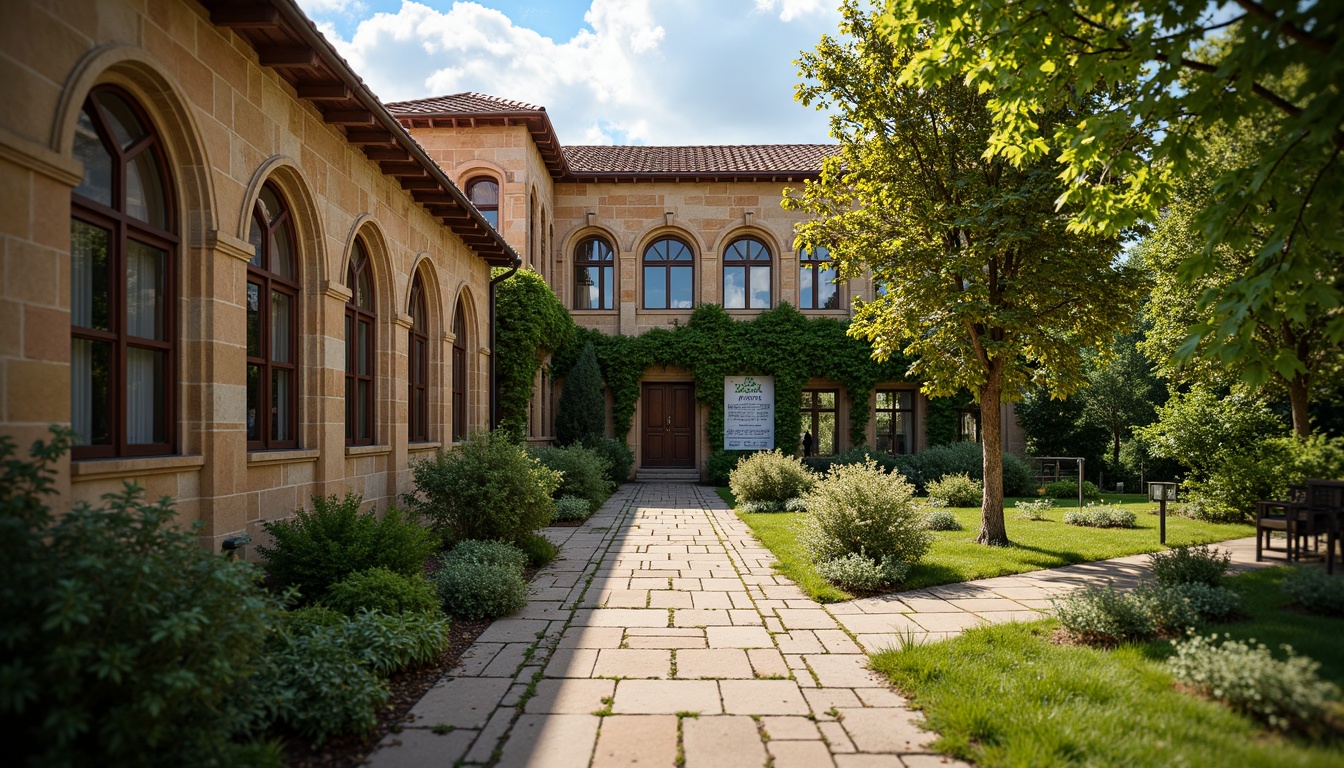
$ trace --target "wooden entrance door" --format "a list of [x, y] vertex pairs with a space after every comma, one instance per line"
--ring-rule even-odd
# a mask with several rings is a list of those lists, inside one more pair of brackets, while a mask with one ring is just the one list
[[691, 468], [695, 466], [694, 442], [694, 392], [692, 383], [645, 383], [642, 392], [643, 431], [642, 436], [642, 467]]

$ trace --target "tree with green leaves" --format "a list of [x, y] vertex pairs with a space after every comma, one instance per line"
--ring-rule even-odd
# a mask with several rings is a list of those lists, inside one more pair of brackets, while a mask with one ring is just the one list
[[584, 345], [576, 362], [565, 377], [558, 410], [555, 419], [557, 440], [563, 446], [605, 436], [606, 424], [606, 404], [601, 373], [594, 346], [591, 342]]
[[[1116, 234], [1139, 223], [1157, 221], [1162, 211], [1182, 207], [1195, 242], [1174, 271], [1176, 281], [1198, 282], [1222, 267], [1224, 247], [1240, 255], [1238, 269], [1194, 301], [1199, 315], [1175, 350], [1184, 361], [1202, 352], [1218, 362], [1234, 362], [1254, 384], [1272, 373], [1289, 378], [1309, 374], [1309, 365], [1288, 342], [1266, 357], [1254, 342], [1266, 308], [1295, 319], [1344, 305], [1344, 286], [1339, 282], [1338, 255], [1344, 248], [1344, 163], [1344, 59], [1341, 38], [1344, 3], [1303, 0], [1250, 0], [1183, 2], [1176, 0], [887, 0], [881, 30], [896, 48], [920, 45], [917, 55], [898, 61], [901, 82], [928, 89], [953, 78], [989, 95], [989, 155], [1022, 167], [1050, 158], [1065, 186], [1059, 200], [1062, 207], [1079, 206], [1073, 229]], [[1259, 134], [1250, 150], [1225, 158], [1199, 199], [1179, 199], [1181, 180], [1205, 167], [1220, 149], [1207, 138], [1217, 130], [1232, 135], [1252, 128]], [[1074, 122], [1041, 119], [1101, 85], [1118, 86], [1105, 108]], [[1344, 313], [1334, 312], [1320, 333], [1333, 344], [1344, 342]]]
[[1139, 350], [1137, 344], [1142, 335], [1136, 332], [1119, 336], [1113, 347], [1113, 354], [1109, 359], [1095, 361], [1087, 372], [1087, 392], [1082, 415], [1085, 420], [1104, 429], [1110, 437], [1112, 467], [1119, 467], [1122, 442], [1132, 436], [1134, 427], [1149, 425], [1156, 417], [1156, 407], [1165, 401], [1163, 388], [1154, 374], [1152, 364]]
[[[946, 396], [966, 387], [981, 405], [984, 449], [984, 495], [979, 543], [1007, 544], [1003, 507], [1001, 406], [1033, 382], [1065, 395], [1082, 385], [1084, 349], [1106, 353], [1114, 333], [1132, 319], [1140, 284], [1137, 274], [1115, 264], [1118, 246], [1116, 238], [1076, 232], [1070, 225], [1073, 205], [1056, 211], [1055, 201], [1064, 190], [1049, 159], [1017, 164], [989, 154], [991, 97], [956, 77], [919, 87], [901, 82], [901, 70], [928, 48], [919, 38], [896, 45], [874, 28], [875, 18], [850, 1], [843, 6], [842, 39], [826, 37], [798, 62], [805, 80], [797, 94], [802, 103], [833, 111], [831, 130], [842, 151], [825, 163], [819, 179], [789, 193], [784, 205], [813, 215], [798, 231], [798, 245], [829, 248], [842, 276], [853, 278], [869, 271], [889, 289], [873, 301], [857, 303], [850, 334], [869, 339], [878, 357], [902, 353], [915, 360], [909, 372], [930, 396]], [[1074, 123], [1088, 118], [1097, 106], [1095, 95], [1085, 94], [1039, 118], [1044, 123]]]

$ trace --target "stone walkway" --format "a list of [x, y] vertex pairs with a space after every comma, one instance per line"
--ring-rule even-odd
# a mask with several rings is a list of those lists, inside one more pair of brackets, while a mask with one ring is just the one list
[[[946, 758], [927, 751], [932, 734], [920, 729], [921, 715], [865, 666], [868, 652], [906, 641], [939, 640], [984, 622], [1037, 619], [1052, 595], [1105, 579], [1131, 586], [1148, 572], [1139, 556], [821, 606], [772, 569], [773, 556], [710, 488], [692, 485], [626, 483], [583, 527], [546, 529], [563, 554], [534, 579], [529, 604], [521, 613], [496, 621], [463, 656], [460, 665], [416, 704], [403, 731], [386, 736], [365, 763], [376, 768], [476, 765], [594, 768], [630, 765], [697, 768], [765, 766], [776, 768], [874, 768], [949, 764]], [[1239, 566], [1254, 559], [1253, 539], [1228, 543]]]

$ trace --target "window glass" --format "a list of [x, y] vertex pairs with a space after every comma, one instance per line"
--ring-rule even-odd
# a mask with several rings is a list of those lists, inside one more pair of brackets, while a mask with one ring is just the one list
[[249, 237], [255, 253], [249, 263], [248, 308], [248, 432], [249, 448], [254, 450], [295, 447], [297, 431], [297, 401], [298, 287], [294, 282], [293, 257], [289, 249], [289, 213], [279, 192], [269, 182], [261, 190], [255, 203]]
[[896, 454], [912, 453], [914, 449], [913, 443], [914, 429], [913, 392], [898, 390], [896, 391], [880, 391], [876, 393], [875, 410], [875, 427], [876, 447], [881, 451]]
[[79, 185], [75, 188], [74, 193], [90, 199], [105, 206], [112, 206], [112, 176], [113, 158], [104, 146], [91, 118], [87, 111], [81, 111], [75, 132], [74, 157], [83, 164], [83, 176]]
[[492, 227], [499, 228], [499, 184], [491, 178], [482, 177], [471, 180], [467, 185], [469, 199]]
[[765, 309], [770, 307], [771, 289], [771, 255], [765, 244], [754, 238], [741, 238], [734, 241], [724, 250], [724, 307], [729, 308]]
[[71, 221], [72, 289], [72, 325], [103, 331], [110, 331], [109, 302], [109, 293], [112, 281], [109, 272], [109, 253], [110, 231], [76, 219]]
[[813, 455], [831, 455], [836, 452], [838, 444], [838, 429], [837, 392], [833, 390], [803, 390], [801, 402], [803, 434], [799, 435], [799, 443], [806, 449], [807, 442], [805, 439], [810, 432]]
[[109, 91], [103, 91], [98, 96], [98, 101], [107, 120], [108, 125], [123, 151], [128, 150], [145, 132], [132, 107], [118, 95]]
[[834, 281], [836, 274], [828, 250], [822, 246], [811, 250], [804, 249], [799, 252], [800, 273], [799, 278], [799, 295], [800, 307], [804, 309], [839, 309], [838, 288]]
[[157, 163], [152, 152], [146, 150], [139, 152], [127, 166], [126, 197], [126, 212], [134, 218], [162, 229], [167, 227], [167, 211], [162, 181]]
[[574, 305], [576, 309], [614, 309], [613, 300], [614, 286], [613, 252], [608, 243], [600, 238], [590, 238], [581, 242], [576, 250], [575, 259], [575, 280]]

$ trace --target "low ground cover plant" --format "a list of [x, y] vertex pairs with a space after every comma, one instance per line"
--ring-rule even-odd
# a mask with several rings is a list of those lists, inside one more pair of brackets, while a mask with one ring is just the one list
[[482, 540], [469, 540], [460, 543], [442, 556], [440, 566], [433, 576], [447, 612], [454, 616], [471, 619], [494, 618], [512, 613], [522, 608], [526, 601], [526, 584], [523, 579], [527, 555], [517, 547], [503, 542]]
[[1028, 501], [1018, 500], [1014, 505], [1019, 519], [1039, 522], [1048, 520], [1047, 513], [1053, 509], [1053, 500], [1048, 498], [1038, 499], [1039, 500]]
[[257, 546], [265, 573], [275, 585], [298, 587], [301, 600], [312, 601], [321, 598], [331, 585], [352, 573], [380, 567], [405, 576], [423, 573], [424, 563], [437, 549], [436, 537], [401, 510], [391, 506], [380, 516], [373, 510], [361, 513], [362, 496], [349, 494], [343, 498], [313, 496], [311, 510], [301, 509], [291, 518], [263, 523], [263, 528], [272, 536], [273, 544]]
[[1072, 509], [1066, 510], [1063, 516], [1063, 521], [1067, 524], [1087, 527], [1102, 528], [1135, 528], [1137, 520], [1137, 516], [1133, 511], [1116, 505], [1106, 504], [1090, 504], [1080, 509]]
[[804, 495], [816, 483], [816, 478], [797, 458], [786, 456], [779, 450], [758, 452], [741, 460], [730, 473], [729, 486], [739, 503], [768, 502], [781, 505], [794, 498]]
[[435, 456], [411, 463], [417, 493], [406, 496], [406, 503], [423, 516], [449, 545], [468, 540], [500, 540], [519, 543], [549, 523], [554, 504], [552, 495], [561, 482], [560, 474], [543, 466], [512, 441], [506, 432], [475, 433], [448, 451], [438, 451]]
[[1236, 594], [1224, 587], [1197, 582], [1165, 584], [1145, 584], [1130, 592], [1124, 592], [1111, 585], [1093, 585], [1050, 601], [1063, 630], [1074, 640], [1085, 644], [1106, 645], [1180, 635], [1207, 622], [1225, 620], [1239, 609], [1240, 601]]
[[819, 563], [816, 568], [823, 578], [844, 589], [859, 592], [870, 592], [903, 580], [908, 572], [910, 566], [890, 556], [877, 559], [869, 557], [863, 552], [847, 554]]
[[1327, 616], [1344, 616], [1344, 579], [1337, 576], [1331, 576], [1317, 568], [1298, 567], [1291, 570], [1282, 582], [1282, 590], [1301, 610]]
[[983, 493], [981, 482], [973, 479], [969, 475], [962, 473], [944, 475], [941, 479], [927, 483], [926, 487], [929, 498], [944, 502], [947, 506], [960, 507], [981, 506]]
[[1244, 642], [1228, 638], [1220, 642], [1217, 633], [1206, 637], [1195, 635], [1175, 644], [1175, 653], [1168, 663], [1177, 680], [1212, 698], [1222, 701], [1263, 721], [1273, 728], [1285, 730], [1295, 726], [1320, 731], [1334, 701], [1339, 700], [1340, 688], [1319, 678], [1320, 663], [1297, 654], [1288, 646], [1281, 647], [1284, 658], [1276, 658], [1263, 643]]
[[571, 496], [585, 499], [594, 510], [601, 505], [612, 492], [614, 485], [608, 478], [611, 467], [609, 462], [597, 453], [581, 444], [574, 444], [563, 448], [547, 447], [529, 449], [528, 453], [542, 465], [560, 474], [560, 483], [551, 496], [558, 499], [563, 496]]
[[574, 496], [560, 496], [555, 503], [555, 507], [552, 517], [552, 522], [580, 522], [589, 518], [593, 511], [590, 502], [585, 499]]
[[524, 539], [519, 546], [526, 557], [529, 566], [539, 568], [548, 564], [560, 553], [557, 547], [543, 535], [535, 534]]
[[349, 617], [353, 617], [364, 611], [378, 611], [388, 615], [408, 612], [440, 614], [440, 601], [433, 585], [426, 578], [423, 573], [407, 576], [380, 567], [357, 572], [349, 575], [332, 585], [322, 599], [321, 604]]
[[1183, 545], [1174, 547], [1170, 550], [1149, 555], [1149, 565], [1158, 583], [1164, 585], [1199, 583], [1212, 587], [1220, 586], [1229, 567], [1231, 558], [1230, 552], [1206, 545]]
[[935, 531], [948, 531], [963, 530], [963, 526], [951, 511], [943, 508], [925, 506], [923, 526], [926, 530]]

